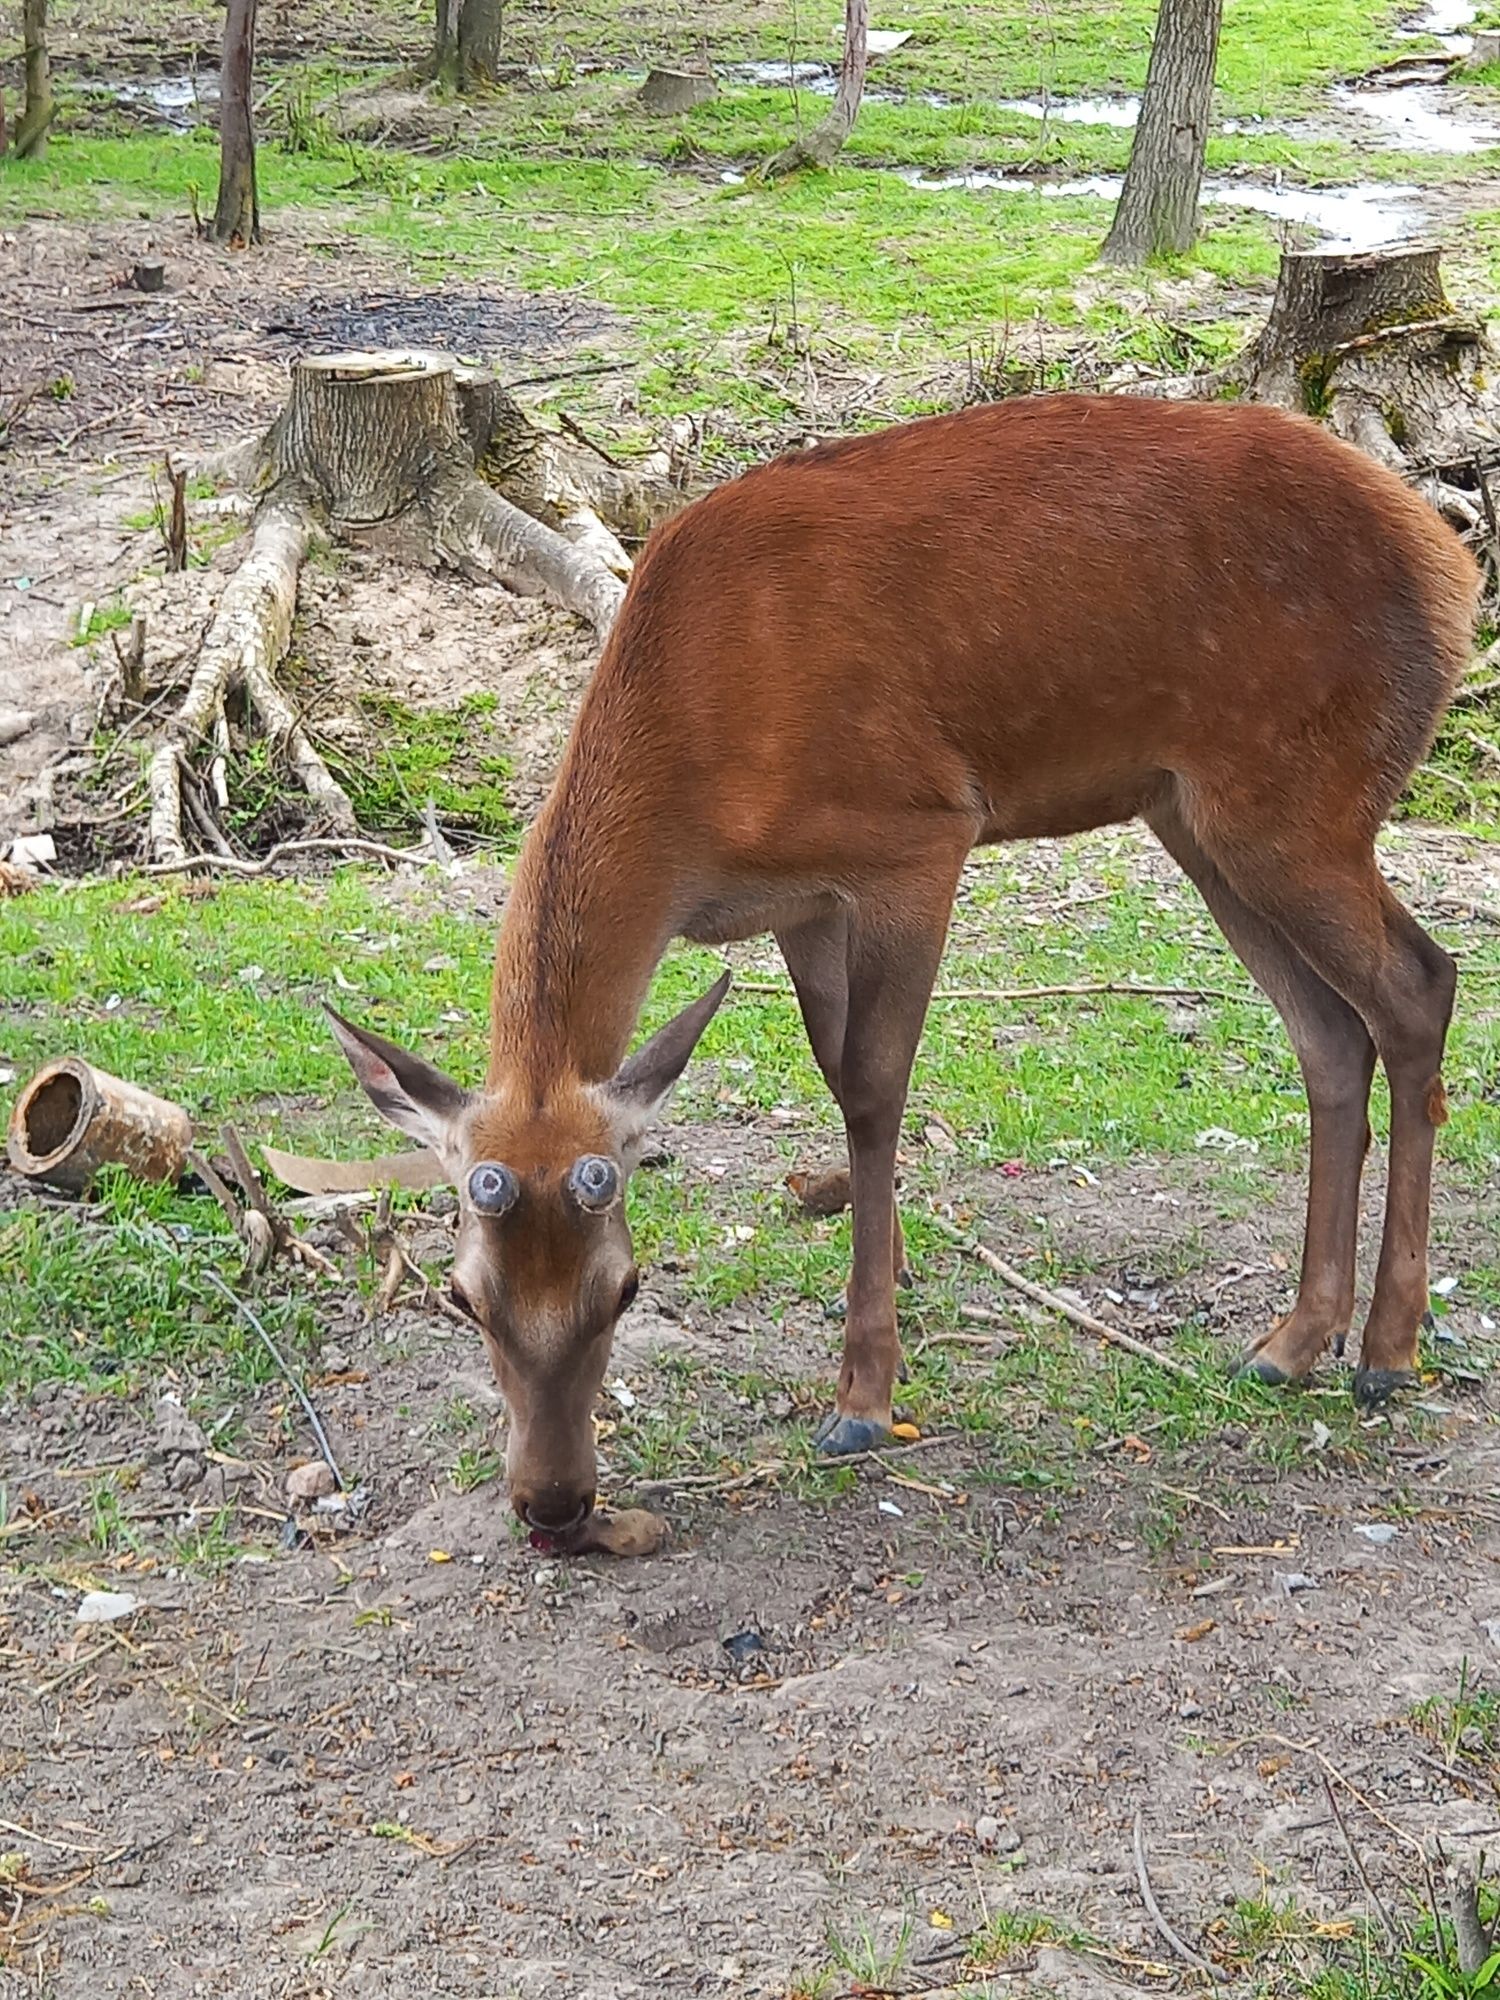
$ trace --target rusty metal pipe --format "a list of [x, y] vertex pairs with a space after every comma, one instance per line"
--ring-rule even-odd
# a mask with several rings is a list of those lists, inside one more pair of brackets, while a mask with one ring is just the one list
[[184, 1109], [97, 1069], [78, 1057], [68, 1057], [46, 1064], [23, 1089], [13, 1107], [8, 1131], [8, 1159], [16, 1172], [73, 1192], [84, 1192], [101, 1166], [115, 1163], [144, 1179], [171, 1183], [180, 1178], [193, 1137], [192, 1123]]

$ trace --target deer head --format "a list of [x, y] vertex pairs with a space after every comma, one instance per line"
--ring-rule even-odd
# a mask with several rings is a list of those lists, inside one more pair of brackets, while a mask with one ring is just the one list
[[727, 972], [704, 996], [669, 1022], [602, 1084], [563, 1074], [540, 1091], [524, 1076], [468, 1091], [423, 1058], [329, 1011], [334, 1033], [363, 1089], [386, 1120], [434, 1151], [459, 1192], [459, 1219], [451, 1282], [452, 1298], [481, 1334], [509, 1414], [507, 1467], [512, 1505], [529, 1528], [564, 1542], [581, 1528], [595, 1504], [596, 1464], [592, 1411], [606, 1371], [615, 1325], [636, 1296], [638, 1280], [623, 1195], [649, 1128], [663, 1108], [730, 983]]

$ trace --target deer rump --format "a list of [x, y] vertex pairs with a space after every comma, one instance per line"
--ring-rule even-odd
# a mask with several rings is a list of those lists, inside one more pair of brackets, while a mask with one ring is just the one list
[[640, 692], [671, 749], [676, 795], [730, 872], [823, 878], [879, 861], [895, 815], [948, 813], [974, 822], [976, 841], [1062, 834], [1141, 815], [1174, 779], [1207, 815], [1231, 811], [1241, 832], [1275, 851], [1308, 830], [1370, 838], [1427, 749], [1468, 655], [1478, 572], [1455, 536], [1399, 479], [1304, 419], [1271, 409], [1059, 395], [972, 410], [790, 455], [721, 488], [657, 531], [642, 558], [586, 708], [613, 706], [615, 678]]

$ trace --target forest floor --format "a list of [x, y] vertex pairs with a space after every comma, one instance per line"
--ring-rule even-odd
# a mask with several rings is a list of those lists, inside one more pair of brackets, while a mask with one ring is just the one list
[[[1361, 1418], [1337, 1363], [1297, 1395], [1229, 1382], [1224, 1366], [1289, 1298], [1298, 1251], [1307, 1112], [1286, 1040], [1191, 893], [1146, 837], [1129, 829], [977, 856], [966, 877], [941, 991], [925, 1036], [901, 1166], [917, 1286], [905, 1303], [911, 1451], [831, 1470], [809, 1448], [835, 1356], [848, 1221], [801, 1216], [783, 1176], [836, 1157], [837, 1132], [773, 951], [736, 948], [737, 982], [631, 1202], [647, 1283], [619, 1338], [598, 1425], [609, 1496], [643, 1495], [672, 1521], [668, 1552], [637, 1564], [542, 1561], [516, 1539], [499, 1476], [500, 1418], [479, 1351], [410, 1287], [387, 1308], [363, 1210], [299, 1218], [341, 1273], [241, 1279], [237, 1246], [210, 1199], [109, 1179], [80, 1203], [0, 1180], [0, 1987], [49, 1994], [839, 1995], [925, 1992], [1084, 1997], [1205, 1989], [1148, 1916], [1132, 1841], [1139, 1813], [1155, 1900], [1232, 1995], [1391, 2000], [1423, 1991], [1413, 1956], [1439, 1954], [1420, 1854], [1500, 1839], [1500, 1268], [1493, 1191], [1500, 1162], [1500, 721], [1483, 701], [1458, 711], [1382, 849], [1387, 872], [1463, 967], [1434, 1228], [1434, 1319], [1417, 1396]], [[381, 1145], [316, 1009], [324, 996], [473, 1076], [504, 871], [550, 772], [593, 658], [588, 634], [544, 604], [338, 548], [305, 568], [288, 682], [369, 831], [404, 842], [433, 798], [461, 865], [196, 884], [142, 879], [142, 746], [152, 718], [105, 708], [115, 633], [143, 610], [151, 696], [179, 687], [243, 540], [206, 482], [192, 487], [190, 567], [164, 574], [157, 516], [164, 458], [191, 462], [265, 425], [305, 349], [408, 344], [492, 357], [544, 419], [568, 415], [627, 457], [687, 410], [714, 471], [791, 443], [978, 397], [1192, 367], [1234, 351], [1267, 306], [1285, 220], [1215, 200], [1198, 256], [1140, 279], [1095, 267], [1109, 195], [1042, 191], [1121, 170], [1129, 127], [1062, 115], [1084, 98], [1118, 115], [1144, 74], [1148, 3], [902, 8], [848, 165], [771, 189], [741, 178], [820, 103], [740, 66], [832, 59], [838, 8], [519, 6], [507, 15], [517, 74], [481, 105], [440, 100], [406, 75], [426, 26], [411, 7], [271, 7], [262, 20], [264, 248], [236, 258], [195, 238], [190, 205], [211, 206], [214, 9], [54, 4], [64, 114], [45, 161], [0, 173], [0, 706], [35, 718], [0, 754], [0, 835], [51, 831], [57, 879], [0, 907], [0, 1093], [68, 1050], [183, 1102], [204, 1132], [349, 1154]], [[1352, 0], [1239, 0], [1225, 28], [1214, 182], [1335, 198], [1334, 223], [1443, 232], [1454, 294], [1482, 309], [1497, 293], [1500, 93], [1485, 80], [1413, 85], [1484, 140], [1463, 151], [1396, 146], [1344, 82], [1440, 39]], [[1192, 1387], [1002, 1293], [935, 1225], [946, 1217], [1199, 1373]], [[285, 1382], [211, 1276], [230, 1285], [304, 1375], [356, 1500], [339, 1513], [291, 1516], [284, 1481], [313, 1444]], [[255, 743], [236, 744], [228, 833], [247, 857], [303, 824], [298, 801]], [[725, 73], [721, 97], [681, 120], [648, 122], [629, 102], [645, 63], [709, 51]], [[441, 1195], [398, 1205], [412, 1257], [439, 1277], [450, 1223]], [[683, 949], [661, 969], [647, 1024], [702, 989], [721, 959]], [[122, 1623], [76, 1624], [82, 1592], [134, 1594]], [[166, 260], [168, 291], [144, 298], [119, 281], [148, 252]], [[1365, 1197], [1367, 1273], [1384, 1174], [1377, 1145]]]

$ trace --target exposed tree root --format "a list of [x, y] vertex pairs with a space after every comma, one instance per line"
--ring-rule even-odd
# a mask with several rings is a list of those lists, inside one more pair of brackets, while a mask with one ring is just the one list
[[621, 603], [631, 563], [624, 540], [637, 540], [685, 501], [687, 483], [679, 449], [660, 450], [636, 467], [621, 466], [576, 427], [569, 438], [538, 428], [494, 375], [442, 355], [402, 352], [309, 357], [296, 365], [286, 408], [266, 435], [219, 456], [212, 471], [264, 496], [255, 514], [250, 552], [227, 585], [176, 715], [152, 756], [149, 774], [151, 859], [157, 867], [179, 867], [192, 861], [191, 846], [230, 865], [237, 861], [216, 816], [229, 805], [227, 697], [242, 691], [255, 719], [317, 809], [320, 830], [344, 839], [358, 831], [350, 798], [328, 769], [275, 676], [290, 641], [300, 567], [315, 527], [344, 538], [383, 539], [402, 552], [494, 577], [523, 595], [546, 595], [605, 637]]
[[[226, 696], [242, 685], [270, 737], [282, 749], [331, 831], [353, 833], [356, 824], [350, 801], [312, 745], [273, 675], [289, 644], [295, 607], [297, 578], [314, 526], [310, 493], [303, 483], [290, 480], [269, 494], [257, 516], [250, 553], [227, 584], [177, 714], [150, 761], [150, 852], [157, 863], [181, 863], [189, 856], [184, 833], [183, 764], [203, 745], [215, 749], [214, 769], [221, 767]], [[219, 852], [228, 851], [221, 835], [190, 806], [188, 815]], [[221, 777], [214, 789], [222, 806], [225, 796]]]

